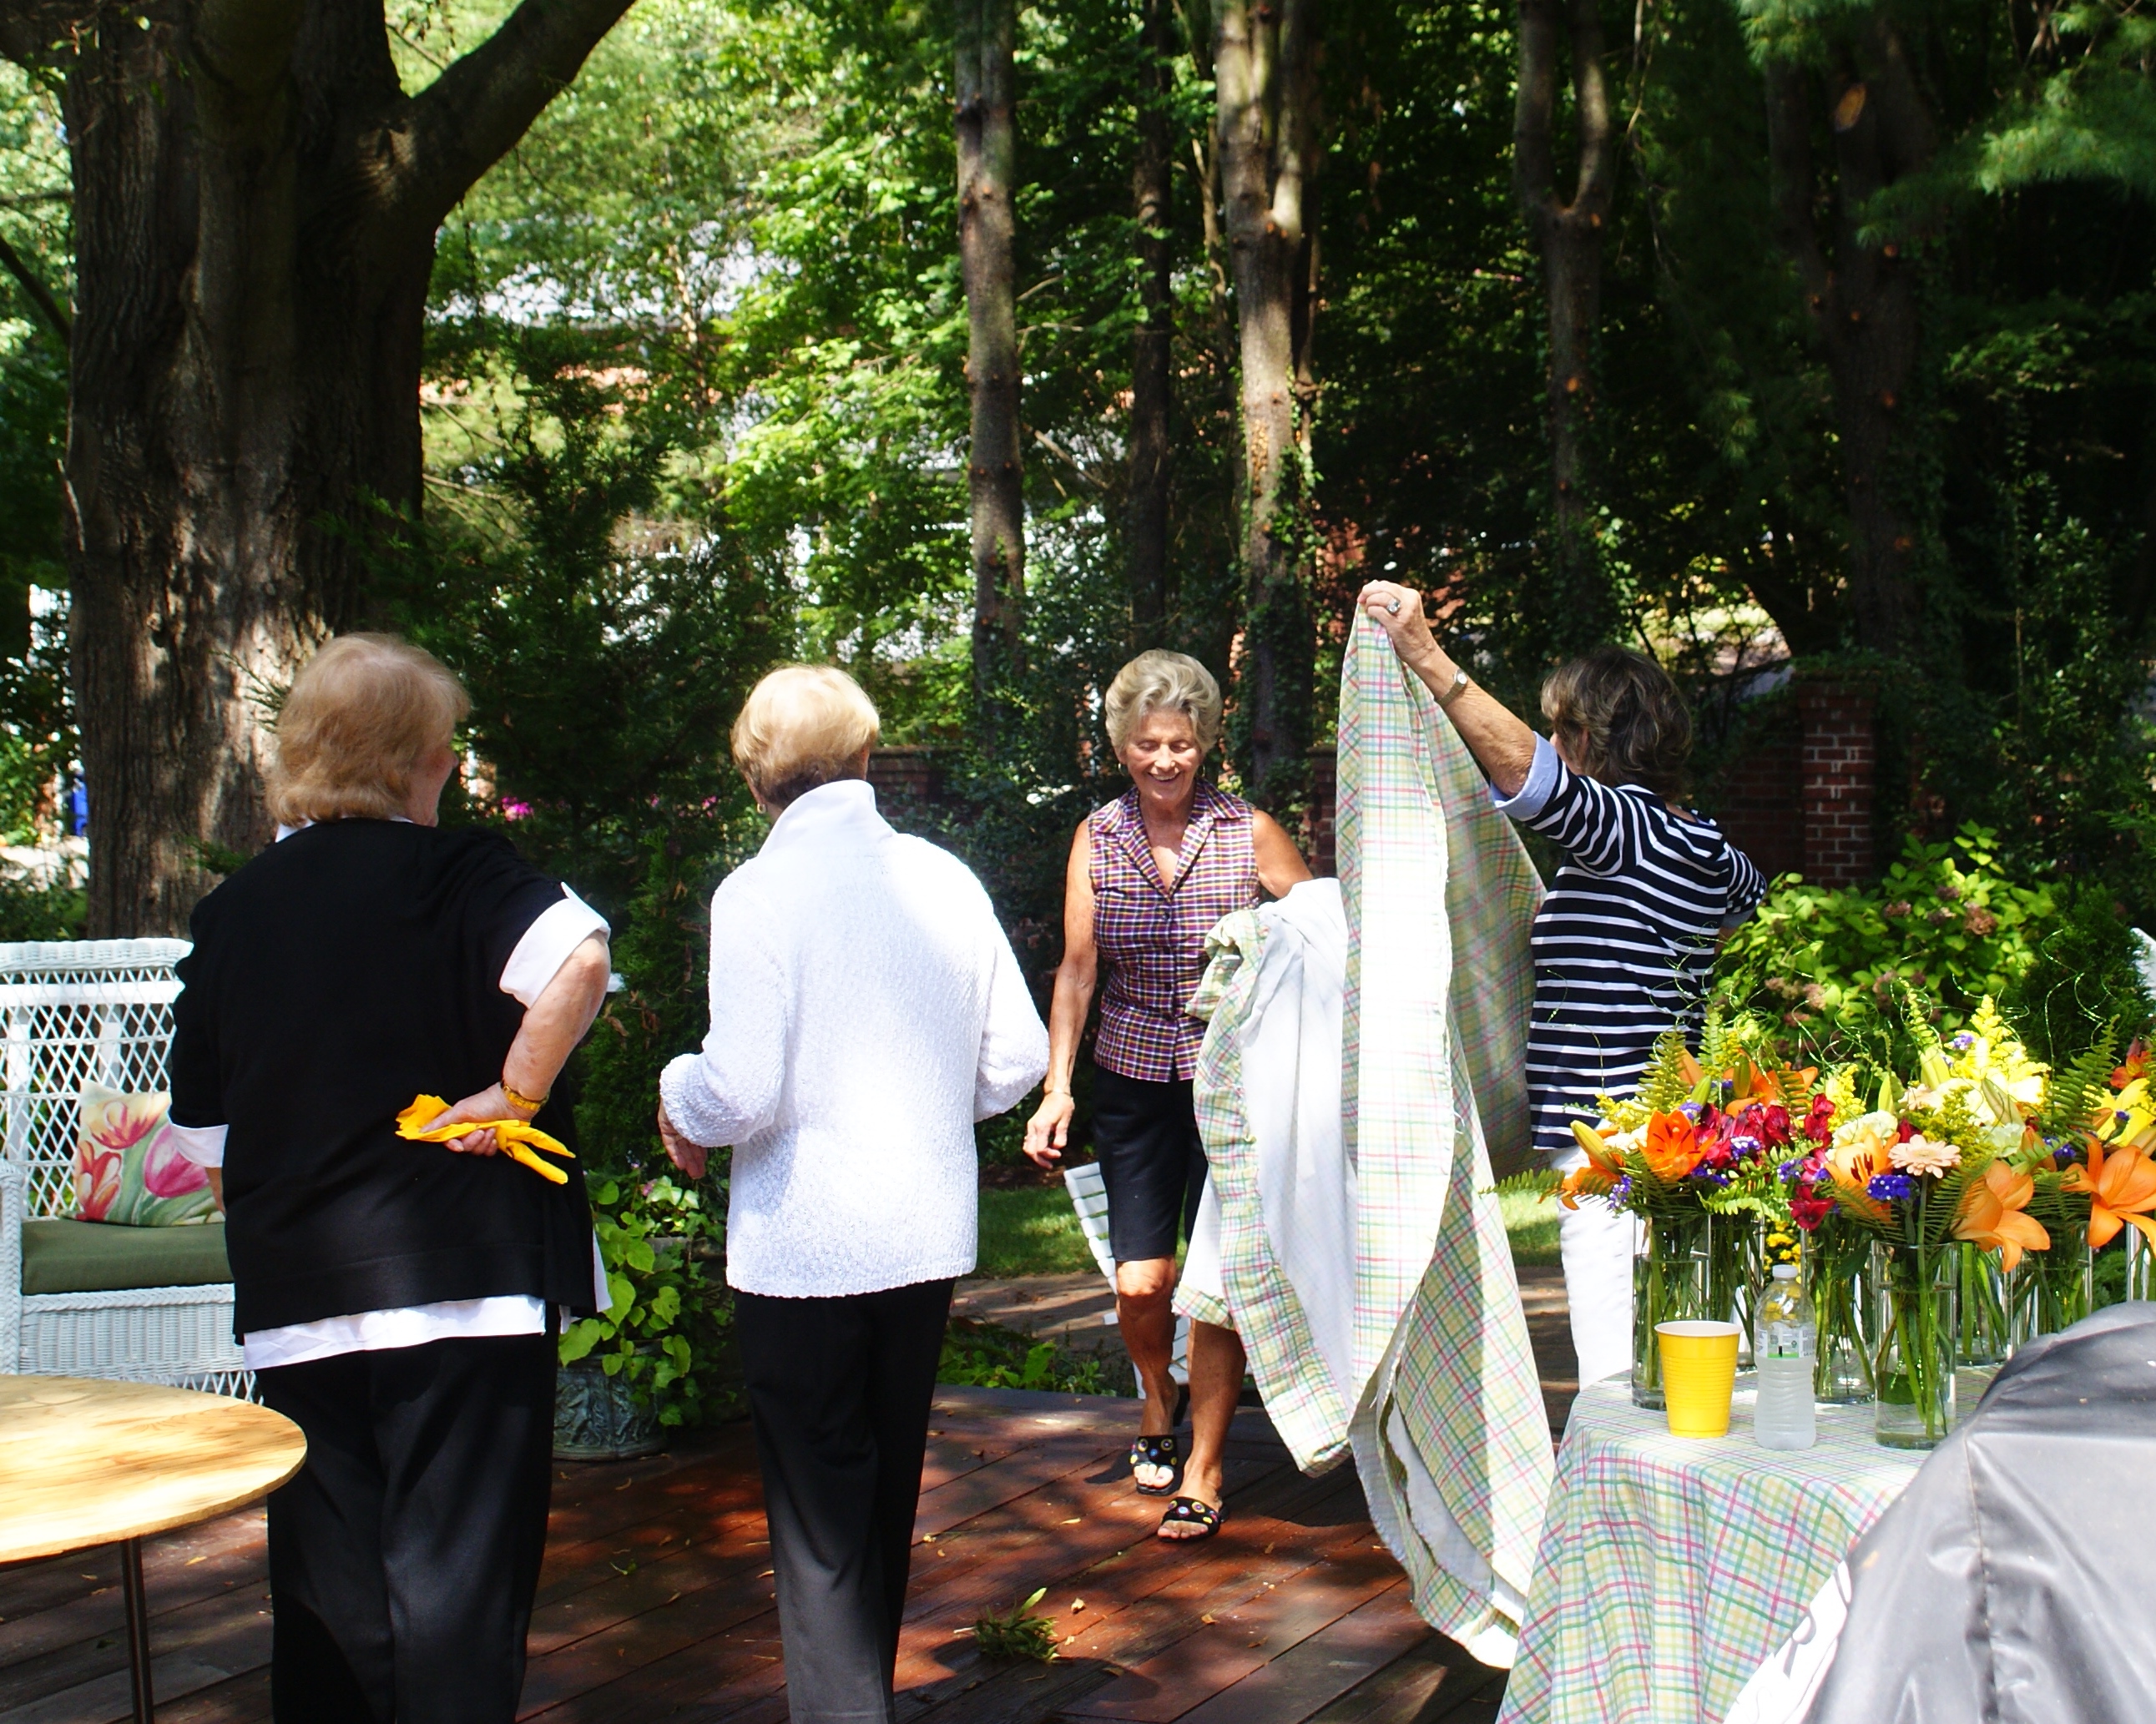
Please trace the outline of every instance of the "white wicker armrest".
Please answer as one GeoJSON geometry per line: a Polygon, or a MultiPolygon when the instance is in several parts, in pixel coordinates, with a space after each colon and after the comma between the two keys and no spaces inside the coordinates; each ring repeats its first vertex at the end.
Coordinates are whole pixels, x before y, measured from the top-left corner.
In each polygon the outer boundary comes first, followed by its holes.
{"type": "Polygon", "coordinates": [[[22,1232],[25,1214],[23,1172],[0,1158],[0,1373],[16,1373],[21,1369],[22,1267],[22,1232]]]}

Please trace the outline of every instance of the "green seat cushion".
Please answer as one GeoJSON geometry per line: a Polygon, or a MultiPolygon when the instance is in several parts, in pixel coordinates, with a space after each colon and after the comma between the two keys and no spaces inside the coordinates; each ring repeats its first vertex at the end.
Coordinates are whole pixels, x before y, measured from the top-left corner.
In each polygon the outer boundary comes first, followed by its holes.
{"type": "Polygon", "coordinates": [[[104,1291],[133,1288],[215,1284],[230,1281],[223,1222],[162,1226],[131,1226],[54,1219],[26,1220],[23,1228],[22,1291],[26,1295],[104,1291]]]}

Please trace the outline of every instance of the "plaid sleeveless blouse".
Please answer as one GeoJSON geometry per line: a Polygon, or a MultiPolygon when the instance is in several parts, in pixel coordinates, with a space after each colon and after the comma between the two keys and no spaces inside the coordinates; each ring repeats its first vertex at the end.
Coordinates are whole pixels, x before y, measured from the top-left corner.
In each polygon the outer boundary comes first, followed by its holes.
{"type": "Polygon", "coordinates": [[[1130,1079],[1163,1082],[1192,1078],[1205,1027],[1184,1011],[1204,971],[1204,937],[1222,918],[1260,902],[1250,805],[1201,781],[1197,784],[1173,889],[1163,891],[1152,854],[1135,788],[1091,816],[1091,878],[1095,900],[1094,931],[1099,954],[1107,970],[1095,1060],[1101,1067],[1130,1079]]]}

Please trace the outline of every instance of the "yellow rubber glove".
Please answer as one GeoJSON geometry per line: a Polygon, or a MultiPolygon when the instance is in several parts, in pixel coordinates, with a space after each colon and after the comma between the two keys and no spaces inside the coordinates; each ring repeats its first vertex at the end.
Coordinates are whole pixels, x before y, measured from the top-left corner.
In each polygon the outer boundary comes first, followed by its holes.
{"type": "Polygon", "coordinates": [[[554,1183],[567,1184],[567,1172],[540,1160],[531,1151],[542,1150],[551,1155],[573,1158],[573,1152],[526,1121],[512,1117],[492,1121],[463,1121],[423,1130],[425,1123],[448,1112],[449,1105],[439,1096],[420,1095],[397,1116],[398,1136],[409,1141],[441,1143],[484,1129],[493,1129],[504,1154],[554,1183]]]}

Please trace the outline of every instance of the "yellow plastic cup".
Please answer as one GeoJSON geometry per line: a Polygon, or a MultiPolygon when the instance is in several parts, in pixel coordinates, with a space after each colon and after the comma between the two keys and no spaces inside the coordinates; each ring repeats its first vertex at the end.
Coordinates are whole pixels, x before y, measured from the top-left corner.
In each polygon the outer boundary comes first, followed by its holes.
{"type": "Polygon", "coordinates": [[[1656,1324],[1668,1427],[1672,1435],[1694,1439],[1720,1438],[1728,1432],[1738,1350],[1739,1326],[1732,1322],[1686,1319],[1656,1324]]]}

